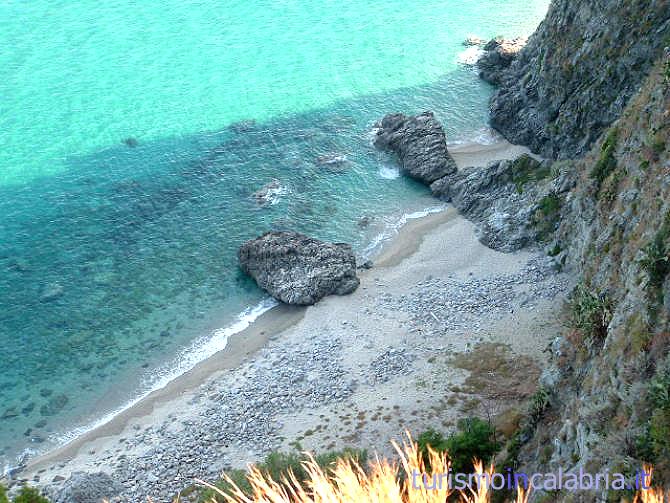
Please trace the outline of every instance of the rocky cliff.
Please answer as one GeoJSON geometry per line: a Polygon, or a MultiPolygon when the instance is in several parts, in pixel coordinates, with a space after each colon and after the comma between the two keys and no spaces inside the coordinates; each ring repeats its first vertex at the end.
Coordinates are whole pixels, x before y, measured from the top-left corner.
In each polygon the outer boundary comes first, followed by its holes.
{"type": "Polygon", "coordinates": [[[528,145],[533,151],[546,157],[568,158],[584,154],[607,127],[620,116],[629,99],[635,94],[654,63],[661,55],[664,47],[670,44],[670,0],[553,0],[546,18],[510,67],[500,79],[501,86],[491,102],[491,124],[512,142],[528,145]]]}
{"type": "Polygon", "coordinates": [[[592,472],[608,470],[632,475],[646,462],[655,464],[658,481],[670,482],[670,121],[670,56],[657,62],[638,95],[632,99],[622,115],[602,136],[587,155],[580,159],[562,163],[574,174],[576,186],[562,201],[561,221],[554,246],[560,260],[580,273],[582,282],[574,292],[565,314],[570,328],[557,338],[551,348],[552,364],[543,375],[542,385],[548,396],[546,413],[522,453],[521,460],[536,469],[583,468],[592,472]]]}
{"type": "MultiPolygon", "coordinates": [[[[663,47],[668,44],[670,6],[667,1],[579,1],[555,0],[544,23],[503,76],[502,85],[492,100],[492,123],[512,141],[524,143],[543,155],[557,158],[550,171],[566,190],[553,192],[557,223],[545,236],[548,251],[564,267],[572,268],[581,279],[565,309],[566,327],[550,347],[551,363],[541,378],[541,388],[517,437],[508,447],[508,460],[527,472],[538,471],[576,470],[622,472],[632,480],[644,461],[655,465],[657,482],[670,483],[670,52],[663,47]]],[[[603,501],[622,496],[600,490],[578,496],[557,492],[550,501],[603,501]]]]}

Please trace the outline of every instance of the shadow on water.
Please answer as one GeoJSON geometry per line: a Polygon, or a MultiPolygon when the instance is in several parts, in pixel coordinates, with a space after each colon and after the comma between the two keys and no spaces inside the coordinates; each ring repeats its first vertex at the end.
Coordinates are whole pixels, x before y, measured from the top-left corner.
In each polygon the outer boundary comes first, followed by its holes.
{"type": "Polygon", "coordinates": [[[360,252],[371,236],[361,223],[361,217],[380,221],[385,214],[401,215],[426,189],[405,178],[389,179],[379,176],[379,168],[394,161],[370,146],[370,129],[375,120],[390,111],[416,112],[431,108],[443,119],[448,133],[473,132],[485,124],[487,87],[477,81],[469,70],[458,70],[435,84],[343,101],[330,108],[276,119],[260,124],[251,120],[216,131],[150,141],[127,141],[91,155],[67,159],[65,170],[60,174],[31,181],[28,185],[0,188],[0,341],[6,349],[0,381],[0,455],[13,456],[27,446],[40,447],[50,434],[64,431],[67,425],[93,418],[98,406],[113,408],[129,398],[130,390],[119,392],[119,403],[96,404],[96,398],[112,390],[119,379],[131,376],[131,382],[184,347],[205,329],[212,318],[233,320],[234,315],[264,296],[239,270],[235,253],[241,242],[270,229],[292,228],[325,239],[351,242],[360,252]]]}

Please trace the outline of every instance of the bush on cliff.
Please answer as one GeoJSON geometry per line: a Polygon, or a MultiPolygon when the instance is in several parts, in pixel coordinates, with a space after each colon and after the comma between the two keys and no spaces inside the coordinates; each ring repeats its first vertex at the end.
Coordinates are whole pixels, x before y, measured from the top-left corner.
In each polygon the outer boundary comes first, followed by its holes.
{"type": "Polygon", "coordinates": [[[418,437],[417,442],[425,462],[429,467],[428,446],[439,453],[448,452],[452,463],[452,469],[454,473],[469,473],[474,471],[473,459],[481,460],[487,465],[502,446],[496,439],[495,428],[488,422],[476,417],[461,419],[458,423],[458,431],[445,438],[442,434],[431,429],[423,433],[418,437]]]}
{"type": "Polygon", "coordinates": [[[591,343],[604,339],[607,334],[607,330],[611,317],[612,308],[611,303],[607,296],[603,294],[598,294],[591,291],[583,284],[579,284],[573,291],[570,296],[569,302],[571,313],[571,324],[573,328],[577,330],[591,343]]]}
{"type": "Polygon", "coordinates": [[[596,181],[597,185],[597,190],[599,191],[602,184],[617,167],[617,162],[615,156],[615,152],[618,140],[618,132],[616,128],[612,128],[608,133],[601,147],[600,157],[591,171],[590,177],[596,181]]]}

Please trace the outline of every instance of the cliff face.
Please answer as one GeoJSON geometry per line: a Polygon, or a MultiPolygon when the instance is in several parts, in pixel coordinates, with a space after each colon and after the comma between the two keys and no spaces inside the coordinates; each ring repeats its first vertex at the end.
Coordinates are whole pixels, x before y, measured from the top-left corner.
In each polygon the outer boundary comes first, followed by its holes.
{"type": "Polygon", "coordinates": [[[544,21],[503,77],[501,84],[491,103],[491,124],[512,142],[528,145],[534,152],[550,158],[568,158],[583,155],[607,127],[620,116],[628,101],[635,93],[666,45],[670,45],[670,0],[554,0],[544,21]]]}
{"type": "Polygon", "coordinates": [[[561,225],[556,233],[554,247],[560,261],[580,273],[582,280],[565,312],[569,328],[557,337],[551,349],[552,361],[540,382],[549,396],[548,407],[521,452],[520,462],[531,470],[551,471],[583,468],[591,473],[607,470],[632,475],[646,462],[656,465],[656,479],[670,484],[670,83],[670,56],[657,62],[638,95],[632,99],[622,115],[582,159],[559,162],[563,169],[572,172],[576,186],[562,201],[561,225]]]}
{"type": "MultiPolygon", "coordinates": [[[[664,0],[554,0],[545,20],[504,76],[491,104],[492,124],[513,142],[525,144],[542,155],[560,159],[552,165],[552,173],[562,173],[561,185],[571,189],[555,192],[559,225],[552,230],[547,250],[561,264],[575,271],[581,280],[565,310],[566,330],[551,345],[551,363],[541,378],[541,393],[531,408],[531,417],[516,439],[510,454],[525,472],[582,469],[592,473],[606,470],[627,474],[631,482],[644,461],[656,465],[656,479],[670,485],[670,48],[670,1],[664,0]]],[[[586,495],[554,494],[552,501],[618,501],[622,496],[596,491],[586,495]]]]}

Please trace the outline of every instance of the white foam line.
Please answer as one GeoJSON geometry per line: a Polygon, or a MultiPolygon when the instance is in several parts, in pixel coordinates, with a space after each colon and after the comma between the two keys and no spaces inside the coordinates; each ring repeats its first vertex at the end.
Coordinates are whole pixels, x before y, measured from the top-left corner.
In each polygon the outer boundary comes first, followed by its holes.
{"type": "MultiPolygon", "coordinates": [[[[123,412],[134,406],[153,392],[163,388],[180,376],[191,370],[198,364],[225,348],[231,336],[246,329],[263,314],[278,305],[277,301],[268,297],[260,302],[255,306],[248,308],[238,315],[237,321],[227,327],[215,330],[207,336],[200,337],[194,341],[186,348],[180,351],[177,356],[150,374],[155,377],[143,381],[140,386],[141,390],[137,396],[115,410],[88,424],[71,430],[64,434],[54,435],[48,438],[60,447],[74,440],[80,436],[106,424],[123,412]]],[[[24,460],[41,452],[26,448],[18,458],[24,460]]],[[[5,466],[2,471],[6,475],[13,467],[5,466]]]]}
{"type": "Polygon", "coordinates": [[[431,214],[442,212],[450,207],[445,203],[440,205],[428,207],[422,210],[404,214],[399,218],[386,224],[384,230],[373,238],[372,242],[363,250],[362,254],[363,258],[368,259],[378,252],[383,244],[398,234],[400,229],[409,221],[425,217],[431,214]]]}

